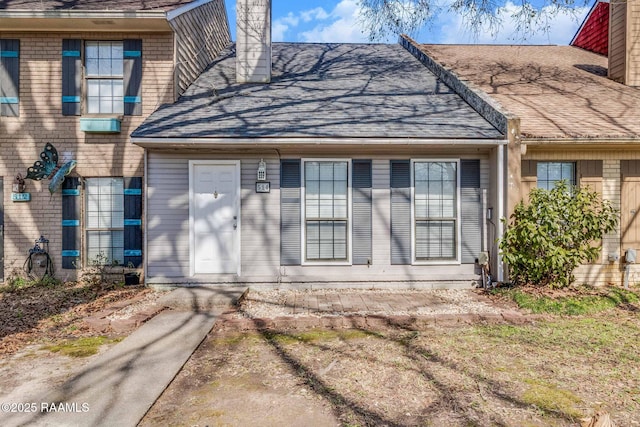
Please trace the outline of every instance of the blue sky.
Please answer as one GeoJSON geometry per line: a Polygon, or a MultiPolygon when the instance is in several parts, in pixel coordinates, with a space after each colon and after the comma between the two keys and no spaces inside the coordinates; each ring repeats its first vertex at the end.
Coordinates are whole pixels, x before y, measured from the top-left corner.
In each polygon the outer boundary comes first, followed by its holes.
{"type": "MultiPolygon", "coordinates": [[[[368,40],[358,23],[358,0],[272,0],[273,7],[272,16],[273,21],[272,32],[273,41],[314,42],[367,42],[368,40]]],[[[554,44],[565,45],[569,43],[588,12],[589,7],[577,7],[575,16],[560,15],[548,22],[549,32],[539,32],[525,39],[515,32],[515,28],[509,21],[509,16],[518,10],[518,6],[509,0],[505,0],[504,6],[499,10],[503,23],[498,34],[493,34],[488,30],[484,31],[477,37],[466,30],[460,17],[452,13],[446,11],[437,16],[436,20],[418,34],[414,35],[417,41],[424,43],[473,43],[496,44],[554,44]]],[[[235,1],[226,0],[232,35],[235,40],[235,1]]],[[[398,37],[392,36],[386,42],[396,42],[398,37]]]]}

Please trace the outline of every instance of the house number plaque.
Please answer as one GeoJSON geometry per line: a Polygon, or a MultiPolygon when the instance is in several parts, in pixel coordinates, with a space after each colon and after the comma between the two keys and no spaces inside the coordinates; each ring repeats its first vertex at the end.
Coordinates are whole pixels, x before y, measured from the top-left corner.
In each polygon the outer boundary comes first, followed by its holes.
{"type": "Polygon", "coordinates": [[[270,191],[270,182],[256,182],[256,193],[269,193],[270,191]]]}

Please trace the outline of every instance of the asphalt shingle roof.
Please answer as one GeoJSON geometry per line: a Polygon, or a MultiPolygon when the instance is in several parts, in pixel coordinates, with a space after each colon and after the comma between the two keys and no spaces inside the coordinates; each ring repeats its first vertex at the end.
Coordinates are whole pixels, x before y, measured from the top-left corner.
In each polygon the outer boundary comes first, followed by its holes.
{"type": "Polygon", "coordinates": [[[234,46],[223,52],[213,65],[196,80],[176,103],[164,106],[155,112],[133,133],[131,137],[176,138],[250,138],[254,137],[383,138],[503,138],[499,132],[400,45],[274,43],[272,83],[266,84],[236,84],[235,79],[235,54],[234,46]]]}
{"type": "Polygon", "coordinates": [[[18,10],[41,11],[71,10],[84,11],[127,11],[158,10],[170,11],[176,8],[192,2],[192,0],[0,0],[0,10],[18,10]]]}
{"type": "Polygon", "coordinates": [[[608,62],[606,57],[571,46],[494,46],[472,45],[421,45],[422,50],[466,81],[486,92],[507,110],[521,118],[521,133],[528,138],[593,138],[604,139],[627,138],[640,138],[640,88],[626,86],[606,78],[608,62]]]}

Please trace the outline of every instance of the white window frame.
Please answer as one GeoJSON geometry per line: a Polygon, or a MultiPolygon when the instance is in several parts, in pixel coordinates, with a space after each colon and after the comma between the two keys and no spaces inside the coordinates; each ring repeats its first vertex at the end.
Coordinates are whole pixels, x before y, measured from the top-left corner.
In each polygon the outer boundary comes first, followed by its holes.
{"type": "MultiPolygon", "coordinates": [[[[124,97],[126,89],[124,86],[124,45],[123,48],[123,58],[121,58],[123,68],[122,71],[122,75],[99,75],[89,74],[87,70],[87,46],[93,43],[119,43],[123,45],[123,40],[105,40],[101,39],[99,40],[85,40],[83,47],[84,52],[82,63],[84,74],[83,78],[84,82],[83,86],[84,90],[84,104],[85,102],[84,114],[94,116],[119,116],[124,114],[124,97]],[[122,101],[121,99],[122,108],[122,112],[89,112],[89,82],[98,80],[118,80],[122,82],[122,101]]],[[[98,97],[98,105],[100,102],[100,97],[98,97]]]]}
{"type": "Polygon", "coordinates": [[[352,211],[352,158],[303,158],[301,161],[301,185],[300,189],[301,193],[301,265],[310,265],[314,266],[329,265],[333,266],[340,265],[352,265],[352,224],[353,220],[352,211]],[[307,260],[306,255],[306,191],[305,166],[306,162],[347,162],[347,223],[347,259],[334,261],[328,260],[307,260]]]}
{"type": "MultiPolygon", "coordinates": [[[[124,245],[124,215],[125,217],[124,208],[124,177],[114,176],[103,176],[99,177],[86,177],[85,179],[83,195],[84,195],[83,208],[83,240],[85,243],[83,252],[84,252],[85,265],[89,267],[94,259],[89,255],[89,240],[88,233],[93,232],[110,231],[108,232],[118,231],[122,231],[123,235],[123,252],[122,263],[118,263],[118,265],[124,265],[124,252],[126,248],[124,245]],[[96,179],[117,179],[122,181],[123,187],[123,191],[122,195],[123,199],[123,224],[122,228],[115,228],[111,227],[107,228],[97,228],[88,226],[89,222],[89,195],[87,181],[96,179]]],[[[113,259],[109,258],[110,263],[113,263],[113,259]]],[[[111,248],[111,252],[113,252],[113,245],[111,248]]],[[[113,211],[110,212],[112,215],[113,211]]]]}
{"type": "Polygon", "coordinates": [[[460,158],[438,158],[436,159],[412,159],[410,172],[411,180],[411,253],[412,265],[461,265],[461,214],[460,210],[461,206],[461,181],[460,158]],[[455,227],[456,243],[455,247],[456,253],[456,259],[446,260],[420,260],[416,259],[416,231],[415,208],[415,163],[435,163],[440,162],[456,163],[456,220],[455,227]]]}

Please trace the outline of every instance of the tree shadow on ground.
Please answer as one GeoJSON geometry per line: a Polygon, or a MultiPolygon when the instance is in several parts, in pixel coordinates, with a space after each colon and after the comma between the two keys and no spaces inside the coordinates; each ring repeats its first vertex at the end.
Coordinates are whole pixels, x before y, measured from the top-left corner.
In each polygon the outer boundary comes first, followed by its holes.
{"type": "MultiPolygon", "coordinates": [[[[256,329],[277,355],[304,384],[329,403],[334,414],[338,419],[349,424],[372,426],[400,426],[426,422],[433,413],[443,411],[450,414],[455,414],[455,419],[465,425],[482,425],[509,426],[513,420],[506,419],[497,412],[484,409],[470,404],[468,390],[461,392],[459,381],[448,382],[441,372],[452,372],[464,382],[476,385],[479,397],[490,406],[493,402],[505,407],[514,408],[520,411],[533,410],[531,404],[517,397],[512,386],[507,382],[490,378],[474,367],[471,360],[468,365],[454,361],[423,342],[419,344],[415,339],[421,331],[396,322],[386,317],[378,316],[380,322],[386,322],[385,333],[363,326],[358,322],[353,324],[350,329],[360,332],[375,339],[382,340],[398,348],[403,357],[410,361],[412,374],[422,377],[429,385],[437,397],[430,403],[425,404],[421,409],[421,413],[410,418],[400,419],[396,416],[373,409],[337,389],[312,366],[296,355],[295,349],[287,346],[286,341],[298,342],[321,351],[328,349],[324,344],[300,339],[301,331],[282,330],[266,327],[258,318],[254,321],[256,329]]],[[[560,421],[575,422],[575,418],[561,411],[548,414],[560,421]]],[[[338,352],[340,356],[357,363],[357,356],[346,350],[338,352]]]]}

